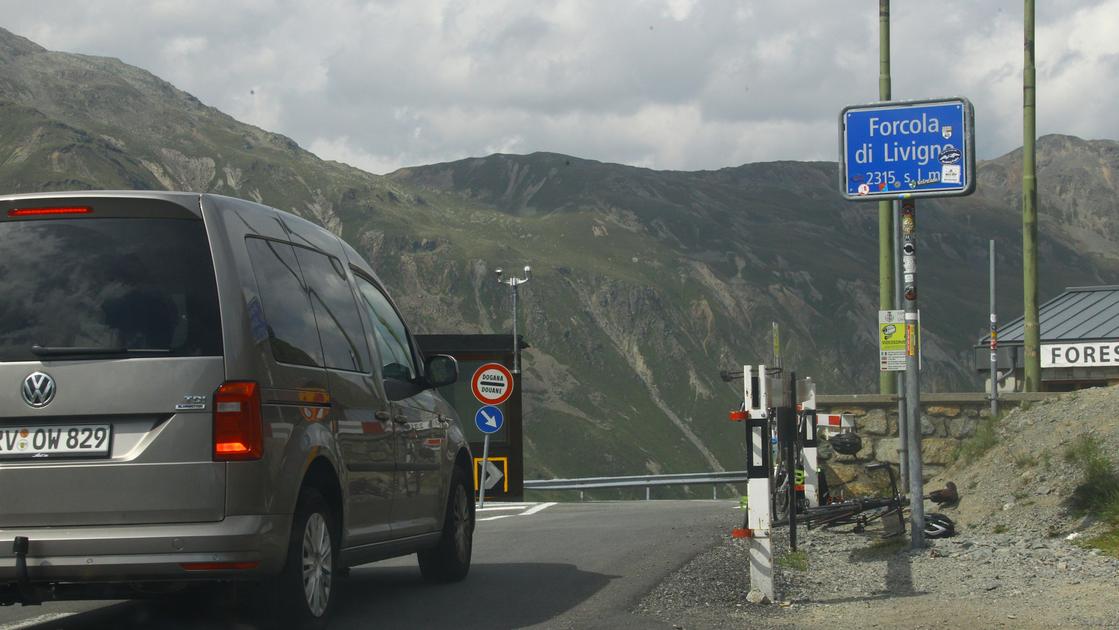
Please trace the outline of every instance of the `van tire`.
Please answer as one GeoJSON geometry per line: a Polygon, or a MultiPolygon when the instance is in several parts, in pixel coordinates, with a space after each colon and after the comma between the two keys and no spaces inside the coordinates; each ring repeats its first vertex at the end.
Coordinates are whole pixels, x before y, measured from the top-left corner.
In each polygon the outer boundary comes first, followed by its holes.
{"type": "Polygon", "coordinates": [[[279,626],[309,630],[319,630],[325,627],[336,597],[337,586],[334,573],[338,563],[339,544],[337,518],[320,492],[315,487],[306,487],[301,491],[295,513],[286,559],[282,571],[271,583],[277,606],[273,610],[279,614],[279,626]]]}
{"type": "Polygon", "coordinates": [[[441,538],[435,547],[418,552],[419,569],[424,580],[430,583],[444,583],[461,581],[466,577],[470,569],[472,550],[472,539],[475,522],[475,513],[473,507],[473,493],[468,489],[465,471],[459,466],[455,466],[449,486],[447,504],[441,538]]]}

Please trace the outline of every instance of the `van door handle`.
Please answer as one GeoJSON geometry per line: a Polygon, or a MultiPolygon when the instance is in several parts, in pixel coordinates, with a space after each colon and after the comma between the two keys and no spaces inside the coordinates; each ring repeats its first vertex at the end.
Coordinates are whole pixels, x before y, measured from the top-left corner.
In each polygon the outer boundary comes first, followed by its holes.
{"type": "Polygon", "coordinates": [[[375,419],[383,422],[391,419],[393,415],[389,412],[384,410],[380,410],[375,412],[375,419]]]}

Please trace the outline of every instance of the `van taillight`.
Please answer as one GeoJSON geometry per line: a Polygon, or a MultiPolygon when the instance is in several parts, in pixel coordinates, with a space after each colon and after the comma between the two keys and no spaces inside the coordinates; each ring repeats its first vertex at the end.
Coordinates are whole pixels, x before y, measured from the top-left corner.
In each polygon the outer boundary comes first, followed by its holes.
{"type": "Polygon", "coordinates": [[[260,393],[256,383],[249,381],[230,381],[221,385],[215,393],[213,400],[213,461],[235,461],[260,459],[262,455],[262,423],[260,393]]]}
{"type": "Polygon", "coordinates": [[[74,214],[88,214],[92,212],[91,207],[81,206],[75,206],[73,207],[55,207],[33,208],[20,208],[9,210],[7,214],[10,217],[33,216],[74,214]]]}

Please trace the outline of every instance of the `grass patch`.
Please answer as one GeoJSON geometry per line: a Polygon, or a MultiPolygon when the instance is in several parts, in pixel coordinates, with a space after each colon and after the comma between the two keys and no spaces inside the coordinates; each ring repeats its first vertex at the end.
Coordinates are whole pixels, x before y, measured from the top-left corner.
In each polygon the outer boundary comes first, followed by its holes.
{"type": "Polygon", "coordinates": [[[998,534],[1006,533],[1008,531],[1008,527],[1004,524],[997,524],[992,529],[993,533],[998,534]]]}
{"type": "Polygon", "coordinates": [[[1068,505],[1075,514],[1093,516],[1119,527],[1119,474],[1114,465],[1104,454],[1099,444],[1089,435],[1085,434],[1078,437],[1065,449],[1064,458],[1066,462],[1080,468],[1081,474],[1081,482],[1074,490],[1068,501],[1068,505]]]}
{"type": "Polygon", "coordinates": [[[787,569],[799,571],[807,571],[808,567],[808,559],[807,552],[802,550],[791,551],[779,556],[776,560],[777,565],[787,569]]]}
{"type": "Polygon", "coordinates": [[[1014,464],[1018,469],[1033,467],[1038,463],[1036,458],[1028,454],[1019,454],[1014,457],[1014,464]]]}
{"type": "Polygon", "coordinates": [[[980,420],[973,435],[962,442],[955,452],[955,460],[973,461],[979,458],[998,443],[997,429],[1002,418],[1002,414],[995,416],[989,416],[980,420]]]}
{"type": "Polygon", "coordinates": [[[1083,547],[1100,549],[1104,553],[1113,557],[1119,558],[1119,527],[1113,527],[1110,531],[1102,535],[1086,539],[1082,541],[1077,541],[1079,545],[1083,547]]]}

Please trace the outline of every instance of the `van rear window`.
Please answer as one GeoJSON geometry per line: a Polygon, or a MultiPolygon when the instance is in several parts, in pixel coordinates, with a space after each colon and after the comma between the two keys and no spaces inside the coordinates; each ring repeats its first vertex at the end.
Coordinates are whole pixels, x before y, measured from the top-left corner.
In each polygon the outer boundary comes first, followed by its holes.
{"type": "Polygon", "coordinates": [[[37,360],[52,357],[66,360],[107,356],[221,356],[222,350],[219,309],[213,265],[202,221],[159,218],[82,218],[0,222],[0,340],[0,361],[37,360]]]}

